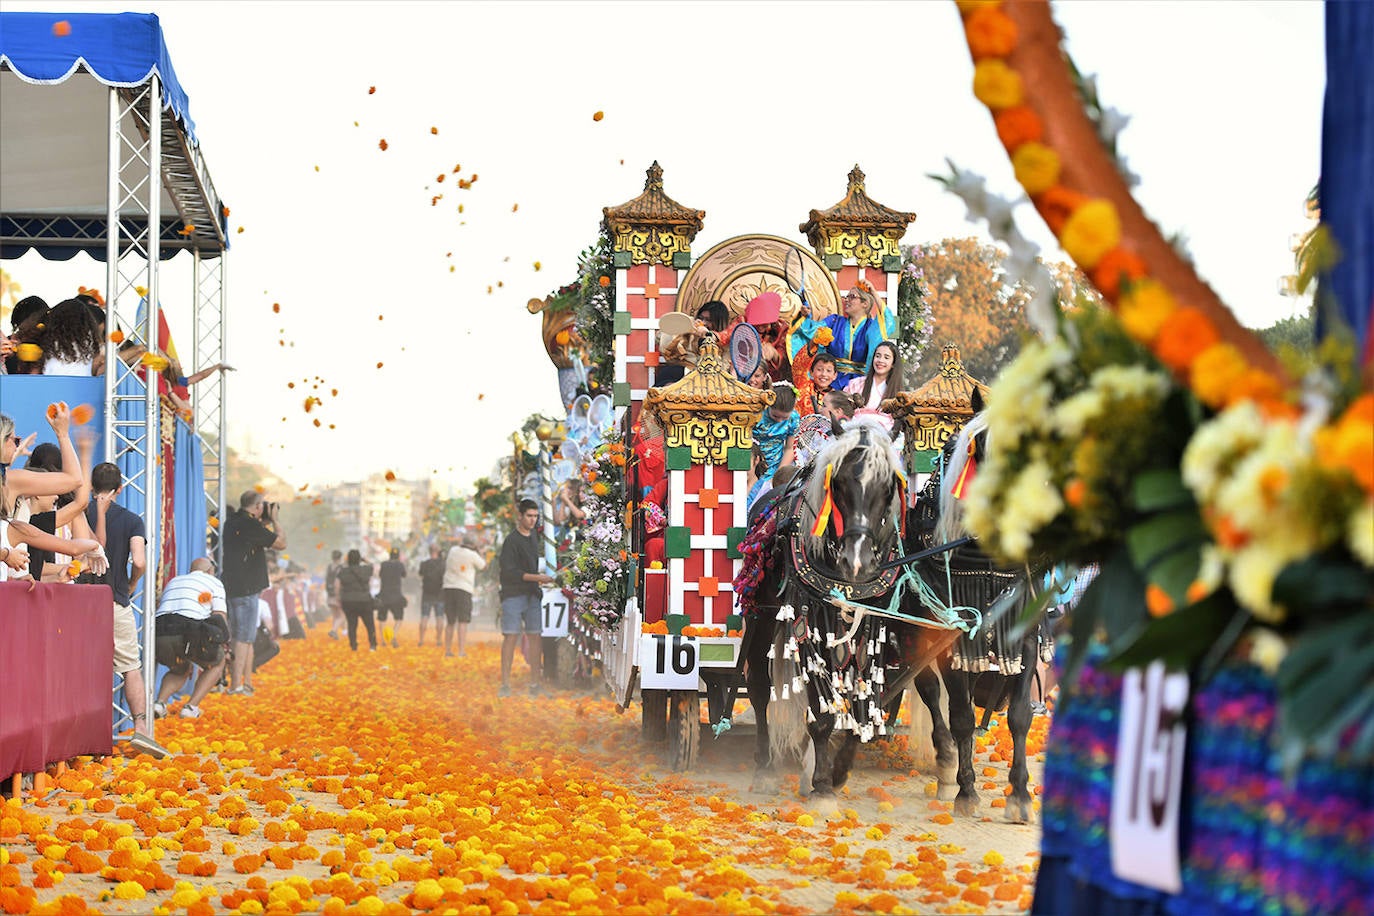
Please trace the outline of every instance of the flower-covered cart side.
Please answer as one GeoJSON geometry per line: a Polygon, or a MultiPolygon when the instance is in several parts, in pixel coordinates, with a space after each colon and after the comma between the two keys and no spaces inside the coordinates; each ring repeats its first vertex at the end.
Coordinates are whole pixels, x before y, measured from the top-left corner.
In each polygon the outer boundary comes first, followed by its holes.
{"type": "MultiPolygon", "coordinates": [[[[1102,908],[1112,896],[1144,902],[1139,911],[1358,912],[1374,897],[1374,791],[1374,415],[1374,395],[1359,386],[1356,346],[1344,345],[1345,358],[1293,385],[1285,368],[1235,318],[1139,210],[1104,128],[1107,113],[1093,96],[1085,114],[1081,81],[1065,61],[1047,3],[959,3],[975,68],[973,92],[988,108],[1023,189],[1065,249],[1100,289],[1116,314],[1083,308],[1038,321],[1046,339],[1028,346],[993,385],[988,403],[989,452],[969,490],[964,511],[984,547],[1008,559],[1101,568],[1072,614],[1066,700],[1052,735],[1046,775],[1045,852],[1037,908],[1058,912],[1102,908]],[[1190,676],[1192,694],[1179,724],[1161,725],[1161,735],[1188,733],[1177,834],[1180,879],[1119,880],[1121,835],[1106,830],[1113,783],[1101,781],[1104,765],[1118,764],[1117,720],[1126,716],[1121,673],[1157,662],[1190,676]]],[[[1368,289],[1345,312],[1360,318],[1368,289]]],[[[1361,206],[1367,219],[1372,204],[1366,186],[1361,206]]],[[[1354,328],[1367,336],[1368,316],[1354,328]]]]}

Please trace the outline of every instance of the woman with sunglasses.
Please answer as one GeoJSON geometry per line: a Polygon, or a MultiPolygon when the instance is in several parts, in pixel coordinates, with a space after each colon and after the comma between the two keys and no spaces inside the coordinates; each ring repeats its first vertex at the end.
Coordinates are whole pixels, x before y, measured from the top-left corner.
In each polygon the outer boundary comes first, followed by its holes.
{"type": "Polygon", "coordinates": [[[0,516],[27,522],[28,515],[27,500],[20,497],[58,495],[75,490],[81,485],[83,475],[80,461],[70,436],[70,412],[67,406],[61,403],[49,407],[48,421],[57,437],[61,455],[61,468],[57,471],[40,471],[9,467],[17,458],[27,454],[35,436],[22,438],[15,433],[14,422],[8,415],[0,414],[0,516]]]}
{"type": "Polygon", "coordinates": [[[830,386],[836,390],[843,390],[853,379],[862,377],[868,372],[878,343],[885,339],[889,330],[895,331],[895,317],[891,311],[883,308],[871,284],[859,279],[842,300],[844,314],[828,314],[818,321],[806,314],[800,326],[797,337],[814,342],[817,334],[823,327],[829,330],[832,338],[822,348],[835,358],[836,377],[830,386]]]}

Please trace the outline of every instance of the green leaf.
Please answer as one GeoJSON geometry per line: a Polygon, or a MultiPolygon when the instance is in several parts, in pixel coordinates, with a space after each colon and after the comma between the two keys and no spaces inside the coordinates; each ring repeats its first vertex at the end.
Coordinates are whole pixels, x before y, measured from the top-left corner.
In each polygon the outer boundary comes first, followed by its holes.
{"type": "Polygon", "coordinates": [[[1374,642],[1374,618],[1366,615],[1352,617],[1304,632],[1294,644],[1280,666],[1276,675],[1276,684],[1281,694],[1288,694],[1314,668],[1330,664],[1331,659],[1342,647],[1364,645],[1374,642]]]}
{"type": "Polygon", "coordinates": [[[1329,664],[1318,668],[1286,692],[1291,698],[1287,705],[1293,712],[1290,728],[1294,734],[1314,744],[1329,736],[1331,723],[1343,713],[1343,702],[1374,678],[1374,644],[1367,644],[1352,655],[1342,652],[1333,655],[1329,664]]]}
{"type": "Polygon", "coordinates": [[[1231,607],[1223,600],[1209,599],[1160,618],[1152,618],[1135,630],[1124,635],[1110,645],[1109,661],[1114,669],[1145,665],[1156,659],[1162,660],[1172,669],[1190,669],[1226,629],[1233,616],[1231,607]]]}
{"type": "Polygon", "coordinates": [[[1146,570],[1165,555],[1187,547],[1201,545],[1206,536],[1200,517],[1196,511],[1191,509],[1169,512],[1153,516],[1134,526],[1127,532],[1126,539],[1132,560],[1138,569],[1146,570]]]}
{"type": "Polygon", "coordinates": [[[1144,472],[1136,476],[1133,483],[1133,502],[1136,508],[1143,512],[1150,512],[1194,506],[1193,496],[1184,483],[1178,470],[1154,470],[1144,472]]]}
{"type": "Polygon", "coordinates": [[[1272,599],[1282,606],[1313,611],[1320,609],[1346,611],[1369,606],[1374,589],[1374,573],[1351,564],[1319,555],[1290,564],[1281,571],[1273,586],[1272,599]]]}
{"type": "MultiPolygon", "coordinates": [[[[1104,609],[1119,595],[1119,580],[1123,577],[1132,578],[1136,576],[1126,549],[1119,547],[1103,563],[1100,572],[1081,597],[1078,604],[1069,611],[1070,640],[1062,680],[1068,692],[1072,690],[1098,627],[1103,626],[1104,609]]],[[[1142,601],[1138,593],[1135,602],[1143,615],[1142,601]]]]}

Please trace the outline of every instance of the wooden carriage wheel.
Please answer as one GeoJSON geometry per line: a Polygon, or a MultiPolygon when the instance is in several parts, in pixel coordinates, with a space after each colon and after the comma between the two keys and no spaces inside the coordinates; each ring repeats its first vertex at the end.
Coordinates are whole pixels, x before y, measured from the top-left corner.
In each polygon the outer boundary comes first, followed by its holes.
{"type": "Polygon", "coordinates": [[[674,771],[685,772],[694,768],[700,747],[700,696],[697,690],[676,690],[670,692],[668,717],[669,762],[674,771]]]}

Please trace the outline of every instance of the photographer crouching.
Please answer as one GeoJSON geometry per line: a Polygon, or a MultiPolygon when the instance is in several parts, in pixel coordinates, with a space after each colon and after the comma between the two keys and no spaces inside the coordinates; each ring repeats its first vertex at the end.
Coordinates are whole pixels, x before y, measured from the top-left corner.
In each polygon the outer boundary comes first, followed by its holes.
{"type": "Polygon", "coordinates": [[[228,617],[233,645],[229,676],[230,694],[253,694],[252,679],[254,648],[259,619],[259,594],[270,586],[267,551],[284,549],[286,542],[278,523],[278,504],[266,502],[257,490],[247,490],[240,496],[240,509],[232,513],[223,527],[223,583],[227,595],[228,617]]]}
{"type": "Polygon", "coordinates": [[[179,713],[182,718],[198,718],[201,714],[200,703],[219,681],[227,658],[226,652],[230,637],[224,586],[214,576],[214,563],[206,557],[192,561],[189,573],[174,577],[168,582],[161,595],[155,618],[157,662],[169,668],[162,681],[154,708],[157,718],[167,715],[166,701],[185,685],[194,664],[199,671],[191,696],[179,713]]]}

